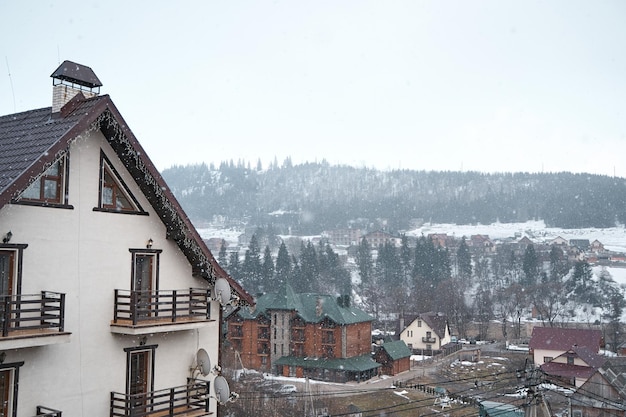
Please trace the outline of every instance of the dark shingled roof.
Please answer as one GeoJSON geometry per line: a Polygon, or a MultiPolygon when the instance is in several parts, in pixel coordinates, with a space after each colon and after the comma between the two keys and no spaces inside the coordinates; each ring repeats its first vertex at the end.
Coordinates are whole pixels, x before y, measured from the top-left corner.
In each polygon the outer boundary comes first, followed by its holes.
{"type": "Polygon", "coordinates": [[[622,399],[626,400],[626,357],[614,357],[606,360],[604,364],[598,370],[615,389],[622,399]]]}
{"type": "Polygon", "coordinates": [[[334,296],[310,293],[296,294],[293,290],[290,285],[286,285],[281,292],[264,294],[256,300],[256,307],[254,311],[250,311],[246,309],[242,309],[238,311],[239,316],[245,319],[253,319],[261,315],[265,315],[270,310],[296,311],[299,316],[307,323],[318,323],[327,318],[337,324],[342,325],[363,322],[373,321],[373,317],[361,310],[350,306],[340,305],[334,296]]]}
{"type": "Polygon", "coordinates": [[[87,99],[79,92],[58,113],[52,114],[51,107],[23,112],[0,117],[0,208],[15,201],[24,190],[51,164],[60,158],[80,135],[91,129],[100,130],[137,183],[167,228],[169,238],[175,241],[188,259],[195,273],[212,282],[219,277],[226,278],[244,304],[253,304],[252,297],[220,267],[158,171],[148,157],[108,95],[87,99]]]}
{"type": "Polygon", "coordinates": [[[445,314],[436,312],[429,312],[418,315],[437,335],[442,340],[445,336],[445,331],[447,323],[447,319],[445,314]]]}
{"type": "MultiPolygon", "coordinates": [[[[0,117],[0,194],[5,192],[10,185],[22,174],[28,171],[41,157],[46,155],[62,136],[78,123],[93,106],[107,96],[103,96],[83,101],[73,113],[66,118],[52,117],[51,107],[18,113],[0,117]]],[[[37,176],[42,172],[40,167],[35,167],[30,172],[30,176],[37,176]]]]}
{"type": "Polygon", "coordinates": [[[583,346],[595,353],[599,352],[602,340],[602,334],[600,330],[584,329],[558,328],[544,327],[534,327],[532,333],[529,345],[529,349],[536,349],[557,350],[567,351],[571,349],[575,346],[583,346]]]}

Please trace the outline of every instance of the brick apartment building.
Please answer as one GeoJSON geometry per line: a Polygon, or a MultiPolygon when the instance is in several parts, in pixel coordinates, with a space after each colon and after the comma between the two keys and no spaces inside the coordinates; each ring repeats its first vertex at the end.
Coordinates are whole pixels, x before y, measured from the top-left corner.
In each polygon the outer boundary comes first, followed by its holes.
{"type": "Polygon", "coordinates": [[[257,300],[255,310],[242,309],[228,318],[228,330],[227,339],[234,350],[238,352],[244,367],[264,372],[272,372],[279,375],[343,382],[350,380],[364,380],[376,375],[380,365],[371,358],[371,323],[373,318],[363,311],[351,306],[348,296],[337,297],[310,293],[296,294],[288,284],[281,292],[262,295],[257,300]]]}

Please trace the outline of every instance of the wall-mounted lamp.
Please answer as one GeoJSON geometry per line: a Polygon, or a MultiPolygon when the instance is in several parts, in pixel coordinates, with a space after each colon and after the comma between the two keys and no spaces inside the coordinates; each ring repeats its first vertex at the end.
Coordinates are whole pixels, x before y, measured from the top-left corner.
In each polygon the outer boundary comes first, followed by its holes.
{"type": "Polygon", "coordinates": [[[4,237],[3,236],[2,242],[6,244],[7,243],[11,240],[12,236],[12,232],[10,231],[8,231],[4,237]]]}
{"type": "Polygon", "coordinates": [[[139,344],[141,346],[142,346],[146,345],[147,341],[147,336],[144,336],[140,339],[139,344]]]}
{"type": "Polygon", "coordinates": [[[6,358],[6,354],[5,352],[1,352],[0,355],[0,364],[3,364],[6,358]]]}
{"type": "Polygon", "coordinates": [[[147,242],[146,247],[147,249],[151,249],[153,245],[153,240],[154,239],[150,238],[149,239],[147,242]]]}

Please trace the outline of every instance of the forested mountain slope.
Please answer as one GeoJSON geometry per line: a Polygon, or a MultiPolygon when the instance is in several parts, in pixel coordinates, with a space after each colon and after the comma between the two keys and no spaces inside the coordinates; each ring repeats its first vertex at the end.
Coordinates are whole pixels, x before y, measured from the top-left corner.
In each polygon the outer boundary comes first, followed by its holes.
{"type": "Polygon", "coordinates": [[[548,227],[574,228],[591,227],[611,227],[618,223],[626,223],[626,179],[587,174],[557,173],[512,173],[490,174],[474,172],[447,172],[400,170],[386,171],[345,166],[332,166],[325,162],[293,165],[287,159],[281,167],[274,163],[269,169],[253,168],[244,164],[222,163],[218,169],[204,164],[171,167],[163,171],[163,176],[193,221],[198,222],[212,221],[217,216],[233,221],[256,225],[272,224],[284,233],[317,234],[323,230],[353,226],[365,228],[385,228],[392,232],[408,229],[413,219],[442,223],[466,224],[470,223],[517,222],[542,219],[548,227]]]}

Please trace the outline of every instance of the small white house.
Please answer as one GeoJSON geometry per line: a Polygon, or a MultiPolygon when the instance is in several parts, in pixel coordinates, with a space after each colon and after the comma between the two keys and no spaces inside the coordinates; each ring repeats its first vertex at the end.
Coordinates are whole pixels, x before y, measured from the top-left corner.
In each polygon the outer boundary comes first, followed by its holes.
{"type": "Polygon", "coordinates": [[[400,337],[410,349],[416,350],[439,350],[444,345],[451,342],[450,330],[446,316],[442,313],[434,312],[427,312],[419,315],[407,326],[401,330],[400,337]]]}
{"type": "Polygon", "coordinates": [[[100,81],[90,68],[66,60],[53,74],[53,106],[0,117],[0,414],[4,416],[84,416],[171,415],[183,411],[195,416],[217,413],[217,401],[212,384],[218,372],[210,372],[219,361],[221,309],[214,287],[216,280],[242,304],[252,304],[252,298],[221,269],[109,97],[99,95],[100,81]]]}

